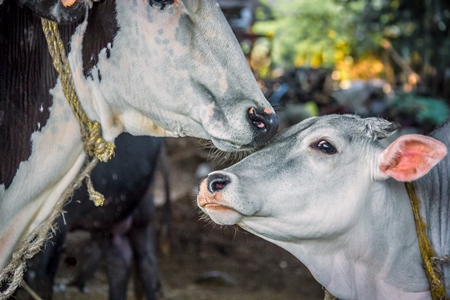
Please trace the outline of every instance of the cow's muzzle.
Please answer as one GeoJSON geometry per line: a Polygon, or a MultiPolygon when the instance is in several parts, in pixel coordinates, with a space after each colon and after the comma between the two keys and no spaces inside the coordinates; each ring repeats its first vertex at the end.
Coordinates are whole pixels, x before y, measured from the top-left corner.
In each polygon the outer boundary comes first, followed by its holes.
{"type": "Polygon", "coordinates": [[[262,110],[252,107],[248,111],[248,117],[250,122],[254,129],[255,134],[254,141],[258,146],[266,143],[274,136],[277,131],[279,123],[278,118],[274,112],[270,109],[266,109],[262,110]]]}

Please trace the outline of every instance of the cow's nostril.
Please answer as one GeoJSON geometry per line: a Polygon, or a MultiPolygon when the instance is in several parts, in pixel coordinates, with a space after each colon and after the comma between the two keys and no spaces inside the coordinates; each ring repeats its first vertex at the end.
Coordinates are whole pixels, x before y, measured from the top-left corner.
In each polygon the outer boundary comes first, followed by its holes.
{"type": "Polygon", "coordinates": [[[215,193],[225,188],[231,181],[229,177],[223,174],[218,173],[214,173],[214,174],[209,175],[207,179],[207,184],[209,192],[214,194],[215,193]]]}
{"type": "Polygon", "coordinates": [[[248,111],[248,116],[250,121],[255,129],[255,142],[259,145],[265,144],[267,142],[274,136],[278,128],[278,119],[275,113],[268,113],[262,110],[252,107],[248,111]]]}

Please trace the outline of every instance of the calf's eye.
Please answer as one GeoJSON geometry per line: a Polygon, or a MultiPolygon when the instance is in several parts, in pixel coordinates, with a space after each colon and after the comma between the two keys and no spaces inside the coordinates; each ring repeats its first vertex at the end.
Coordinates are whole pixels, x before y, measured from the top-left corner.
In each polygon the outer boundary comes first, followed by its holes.
{"type": "Polygon", "coordinates": [[[321,140],[316,144],[316,148],[323,152],[323,153],[328,154],[333,154],[337,153],[336,147],[335,149],[334,146],[327,141],[325,140],[321,140]]]}

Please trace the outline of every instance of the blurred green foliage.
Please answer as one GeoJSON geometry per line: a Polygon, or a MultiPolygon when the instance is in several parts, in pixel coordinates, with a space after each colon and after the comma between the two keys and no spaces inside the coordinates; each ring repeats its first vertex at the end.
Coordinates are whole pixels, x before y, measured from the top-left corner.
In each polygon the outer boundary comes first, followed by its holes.
{"type": "Polygon", "coordinates": [[[333,67],[337,61],[348,60],[357,60],[369,53],[380,56],[382,52],[380,43],[383,38],[388,39],[399,54],[416,72],[422,75],[441,73],[450,68],[450,0],[321,0],[317,1],[303,0],[261,0],[262,5],[256,13],[257,21],[254,26],[254,32],[259,33],[273,33],[274,40],[272,52],[272,61],[278,66],[306,65],[314,67],[318,66],[333,67]]]}
{"type": "MultiPolygon", "coordinates": [[[[359,19],[364,20],[365,30],[370,36],[377,32],[381,32],[384,37],[390,40],[393,46],[412,67],[415,71],[424,75],[435,72],[441,72],[450,67],[450,1],[446,0],[394,0],[390,1],[380,0],[366,0],[366,5],[359,19]]],[[[352,2],[352,0],[347,0],[346,3],[352,2]]]]}
{"type": "Polygon", "coordinates": [[[257,21],[253,28],[255,33],[266,34],[270,33],[274,35],[274,45],[272,53],[273,61],[280,66],[304,65],[319,66],[333,66],[337,60],[343,59],[351,53],[359,40],[354,37],[358,27],[354,20],[364,7],[362,1],[346,4],[339,3],[333,0],[322,0],[318,1],[302,0],[291,1],[287,0],[272,1],[268,0],[260,0],[263,5],[256,12],[257,21]]]}

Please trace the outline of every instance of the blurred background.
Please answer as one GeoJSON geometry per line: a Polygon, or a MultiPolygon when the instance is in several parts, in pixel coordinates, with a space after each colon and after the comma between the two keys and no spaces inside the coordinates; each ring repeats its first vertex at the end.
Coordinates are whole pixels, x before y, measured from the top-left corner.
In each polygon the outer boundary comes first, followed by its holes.
{"type": "MultiPolygon", "coordinates": [[[[402,124],[400,134],[407,132],[428,133],[450,115],[450,0],[219,0],[220,4],[264,93],[279,113],[283,129],[308,117],[334,113],[346,113],[382,117],[402,124]]],[[[166,139],[165,158],[160,164],[169,171],[170,191],[170,232],[167,236],[167,211],[164,204],[166,198],[163,177],[160,172],[151,187],[156,205],[153,222],[157,233],[157,253],[162,281],[161,299],[323,299],[322,288],[300,262],[287,252],[236,227],[221,227],[204,220],[194,202],[199,180],[212,170],[226,167],[230,163],[215,157],[202,141],[191,138],[166,139]]],[[[55,299],[106,299],[108,288],[103,268],[99,268],[82,294],[70,284],[83,260],[78,254],[89,244],[90,233],[75,231],[67,238],[55,288],[55,299]]],[[[130,283],[129,299],[136,298],[130,283]]]]}
{"type": "Polygon", "coordinates": [[[267,96],[279,110],[287,126],[291,125],[308,116],[335,113],[356,113],[363,116],[380,116],[399,123],[404,127],[412,127],[419,132],[427,132],[449,116],[450,78],[450,2],[443,0],[325,0],[321,1],[293,0],[259,0],[230,1],[222,0],[224,8],[253,70],[267,96]]]}

